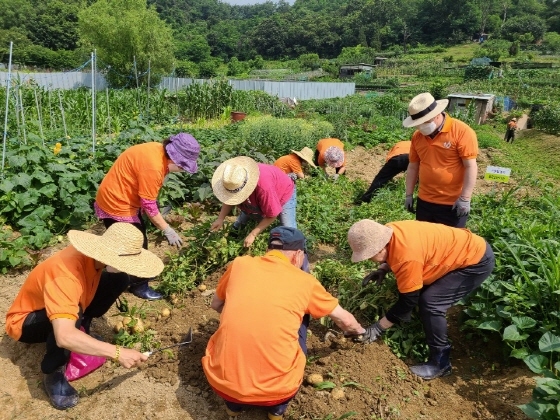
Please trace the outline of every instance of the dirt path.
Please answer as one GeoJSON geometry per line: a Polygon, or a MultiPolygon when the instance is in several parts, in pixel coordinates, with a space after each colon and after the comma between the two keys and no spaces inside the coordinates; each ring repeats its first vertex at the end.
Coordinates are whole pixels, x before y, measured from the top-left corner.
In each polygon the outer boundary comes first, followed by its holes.
{"type": "MultiPolygon", "coordinates": [[[[504,366],[497,344],[467,337],[457,328],[460,311],[456,310],[450,316],[450,337],[453,343],[452,359],[455,373],[446,378],[425,382],[410,374],[406,363],[395,357],[383,342],[364,346],[353,344],[340,337],[323,340],[326,330],[319,322],[313,320],[309,340],[309,363],[305,373],[319,373],[345,390],[343,399],[334,399],[329,392],[304,386],[290,407],[286,419],[334,420],[346,413],[355,412],[351,419],[440,419],[444,420],[497,419],[520,420],[526,418],[516,406],[529,401],[534,382],[531,373],[521,365],[504,366]]],[[[43,344],[29,345],[14,342],[4,332],[4,317],[0,317],[0,373],[0,419],[149,419],[216,420],[227,419],[223,404],[211,391],[203,375],[200,363],[207,341],[218,325],[218,315],[208,307],[212,294],[194,291],[173,307],[167,302],[152,302],[146,307],[155,313],[166,305],[172,308],[171,317],[158,320],[151,314],[150,320],[162,345],[178,342],[192,325],[194,333],[192,344],[175,352],[173,358],[155,354],[141,369],[127,370],[108,361],[97,371],[73,383],[82,395],[78,406],[65,412],[51,408],[43,389],[39,365],[44,349],[43,344]]],[[[349,153],[349,160],[354,163],[353,172],[369,182],[383,163],[385,152],[380,149],[377,153],[359,148],[349,153]]],[[[5,314],[28,273],[0,276],[0,313],[5,314]]],[[[105,317],[95,320],[92,329],[109,342],[113,336],[112,328],[116,321],[114,309],[105,317]]],[[[238,419],[247,420],[266,419],[265,411],[254,409],[245,413],[238,419]]],[[[215,289],[220,273],[216,273],[205,282],[209,290],[215,289]]],[[[163,244],[152,245],[152,250],[162,256],[170,249],[163,244]]],[[[139,306],[142,302],[127,293],[128,302],[139,306]]],[[[42,260],[57,249],[48,249],[42,255],[42,260]]]]}

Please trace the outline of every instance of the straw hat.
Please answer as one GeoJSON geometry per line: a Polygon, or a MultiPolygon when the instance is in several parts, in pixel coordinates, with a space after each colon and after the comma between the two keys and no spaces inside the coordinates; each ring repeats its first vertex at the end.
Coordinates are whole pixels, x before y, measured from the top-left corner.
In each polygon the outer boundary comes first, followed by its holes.
{"type": "Polygon", "coordinates": [[[393,233],[393,229],[389,227],[368,219],[364,219],[352,225],[348,232],[348,241],[353,253],[351,259],[352,262],[359,262],[369,259],[379,253],[389,242],[393,233]]]}
{"type": "Polygon", "coordinates": [[[437,100],[437,102],[430,93],[426,92],[414,97],[409,104],[408,109],[409,116],[403,121],[403,126],[407,128],[417,126],[431,119],[443,111],[447,106],[449,102],[447,99],[437,100]]]}
{"type": "Polygon", "coordinates": [[[74,230],[70,230],[67,235],[70,242],[79,252],[102,263],[133,276],[144,278],[153,278],[162,272],[164,265],[160,258],[151,252],[142,248],[144,237],[140,230],[131,224],[119,222],[112,225],[100,236],[86,232],[74,230]]]}
{"type": "Polygon", "coordinates": [[[291,153],[294,153],[313,167],[317,167],[316,166],[313,161],[313,152],[309,147],[305,147],[299,151],[291,150],[291,153]]]}
{"type": "Polygon", "coordinates": [[[255,189],[257,185],[259,177],[259,170],[258,165],[252,158],[245,156],[238,156],[222,163],[215,171],[212,178],[212,187],[214,195],[223,203],[229,205],[238,205],[247,199],[255,189]]]}
{"type": "Polygon", "coordinates": [[[510,120],[516,122],[517,121],[517,117],[516,119],[515,117],[510,120]]]}

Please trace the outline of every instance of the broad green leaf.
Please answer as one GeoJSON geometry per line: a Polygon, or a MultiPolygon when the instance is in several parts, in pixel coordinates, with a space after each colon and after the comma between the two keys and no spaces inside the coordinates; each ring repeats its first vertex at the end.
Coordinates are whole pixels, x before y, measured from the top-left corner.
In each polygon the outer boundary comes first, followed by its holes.
{"type": "Polygon", "coordinates": [[[12,191],[15,186],[16,185],[9,180],[4,180],[0,185],[0,190],[5,193],[12,191]]]}
{"type": "Polygon", "coordinates": [[[25,173],[19,173],[17,174],[11,178],[11,181],[17,186],[21,186],[26,189],[30,188],[32,178],[31,177],[31,176],[25,173]]]}
{"type": "Polygon", "coordinates": [[[545,352],[543,353],[555,351],[556,352],[560,352],[560,337],[557,336],[549,332],[546,332],[539,341],[539,347],[540,351],[545,352]]]}
{"type": "Polygon", "coordinates": [[[26,156],[27,160],[37,164],[41,162],[41,160],[44,156],[44,153],[38,150],[31,150],[26,156]]]}
{"type": "Polygon", "coordinates": [[[9,156],[7,160],[8,166],[12,167],[17,168],[21,167],[27,163],[26,157],[19,155],[16,156],[9,156]]]}
{"type": "Polygon", "coordinates": [[[482,329],[496,331],[500,331],[502,327],[502,323],[499,321],[487,321],[480,323],[477,328],[482,329]]]}
{"type": "Polygon", "coordinates": [[[547,368],[548,360],[544,355],[537,354],[533,354],[526,357],[524,361],[531,371],[540,374],[547,368]]]}
{"type": "Polygon", "coordinates": [[[526,415],[532,419],[542,419],[542,413],[543,413],[554,407],[552,404],[545,404],[539,403],[535,401],[531,401],[531,402],[527,404],[519,405],[518,406],[526,415]]]}
{"type": "Polygon", "coordinates": [[[35,170],[32,175],[33,178],[39,181],[43,184],[46,184],[54,182],[51,176],[47,173],[41,170],[35,170]]]}
{"type": "Polygon", "coordinates": [[[525,317],[512,317],[512,322],[520,329],[526,329],[533,328],[537,323],[533,318],[524,316],[525,317]]]}
{"type": "Polygon", "coordinates": [[[529,335],[527,334],[520,334],[516,326],[515,325],[511,325],[507,327],[506,327],[503,334],[503,339],[509,341],[521,341],[527,339],[529,335]]]}
{"type": "Polygon", "coordinates": [[[530,354],[528,349],[524,347],[523,347],[519,349],[513,349],[510,354],[511,357],[522,360],[524,359],[530,354]]]}
{"type": "Polygon", "coordinates": [[[47,184],[37,191],[41,194],[49,198],[53,198],[57,190],[57,188],[55,184],[47,184]]]}

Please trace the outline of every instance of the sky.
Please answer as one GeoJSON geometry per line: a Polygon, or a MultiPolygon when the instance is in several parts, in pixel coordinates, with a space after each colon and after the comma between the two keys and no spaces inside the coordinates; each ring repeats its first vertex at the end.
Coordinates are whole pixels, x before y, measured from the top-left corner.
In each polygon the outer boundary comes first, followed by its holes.
{"type": "MultiPolygon", "coordinates": [[[[227,3],[234,5],[248,5],[260,3],[264,3],[268,0],[221,0],[222,2],[227,3]]],[[[293,4],[295,0],[286,0],[288,3],[293,4]]],[[[270,1],[277,2],[276,0],[272,0],[270,1]]]]}

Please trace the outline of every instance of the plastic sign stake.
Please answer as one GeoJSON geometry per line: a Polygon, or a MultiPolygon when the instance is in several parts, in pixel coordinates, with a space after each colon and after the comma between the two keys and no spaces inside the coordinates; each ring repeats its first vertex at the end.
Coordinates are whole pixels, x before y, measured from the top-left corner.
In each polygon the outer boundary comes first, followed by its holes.
{"type": "Polygon", "coordinates": [[[484,179],[488,181],[501,182],[507,183],[509,181],[511,173],[511,168],[500,167],[494,166],[488,166],[485,174],[484,179]]]}

